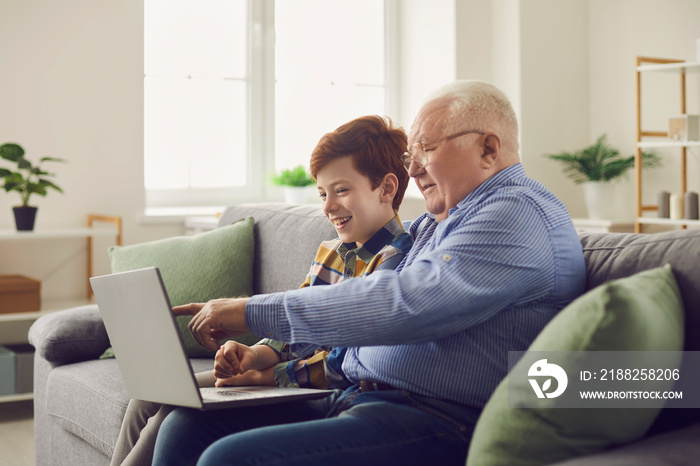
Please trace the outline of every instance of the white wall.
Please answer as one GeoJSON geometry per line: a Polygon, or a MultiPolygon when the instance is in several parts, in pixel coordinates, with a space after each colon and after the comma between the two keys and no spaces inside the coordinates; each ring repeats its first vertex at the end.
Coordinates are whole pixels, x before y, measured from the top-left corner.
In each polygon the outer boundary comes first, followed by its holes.
{"type": "MultiPolygon", "coordinates": [[[[393,119],[408,131],[426,96],[432,91],[456,78],[457,54],[456,50],[457,42],[456,38],[455,5],[455,0],[398,0],[400,45],[399,62],[399,81],[402,93],[399,99],[398,115],[393,119]]],[[[399,214],[403,220],[409,220],[425,212],[425,203],[416,186],[411,182],[404,198],[399,214]]]]}
{"type": "Polygon", "coordinates": [[[456,53],[455,26],[454,22],[455,12],[455,0],[400,0],[398,3],[400,36],[399,81],[402,92],[400,103],[399,114],[395,119],[408,130],[426,95],[438,87],[455,79],[456,53]]]}
{"type": "MultiPolygon", "coordinates": [[[[589,142],[588,0],[493,0],[489,2],[474,0],[456,0],[454,11],[442,20],[447,28],[453,16],[455,23],[456,79],[479,79],[491,82],[503,90],[509,97],[520,120],[522,160],[529,176],[542,182],[564,202],[574,216],[585,216],[580,189],[561,175],[561,170],[545,158],[543,154],[574,149],[589,142]]],[[[412,207],[420,208],[417,201],[413,201],[412,207]]]]}
{"type": "MultiPolygon", "coordinates": [[[[89,212],[123,216],[124,222],[124,241],[131,243],[182,233],[182,226],[145,226],[138,223],[136,216],[144,207],[142,155],[143,151],[143,2],[138,0],[2,0],[0,7],[0,142],[17,142],[23,146],[32,161],[46,155],[68,159],[68,164],[48,166],[57,174],[55,181],[66,193],[50,192],[46,198],[35,197],[30,201],[39,207],[37,228],[82,225],[89,212]]],[[[0,243],[0,273],[23,273],[42,280],[44,298],[64,298],[84,293],[85,265],[84,240],[0,243]]],[[[14,193],[0,195],[0,229],[14,229],[11,207],[20,198],[14,193]]],[[[107,273],[105,245],[98,245],[98,273],[107,273]]]]}
{"type": "Polygon", "coordinates": [[[543,155],[578,148],[589,144],[589,106],[588,29],[586,21],[588,14],[588,0],[522,0],[520,4],[520,98],[521,156],[528,175],[544,184],[565,203],[573,217],[585,216],[580,188],[562,175],[561,168],[543,155]]]}

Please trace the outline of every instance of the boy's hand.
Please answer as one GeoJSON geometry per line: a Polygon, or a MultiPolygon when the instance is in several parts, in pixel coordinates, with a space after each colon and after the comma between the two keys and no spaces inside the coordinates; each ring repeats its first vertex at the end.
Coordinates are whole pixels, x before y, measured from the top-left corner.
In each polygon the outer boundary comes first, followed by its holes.
{"type": "Polygon", "coordinates": [[[280,357],[272,348],[266,345],[256,345],[249,347],[243,344],[233,341],[228,341],[220,347],[215,356],[215,360],[214,373],[215,377],[222,379],[242,374],[250,370],[260,370],[270,368],[280,362],[280,357]]]}
{"type": "Polygon", "coordinates": [[[257,353],[254,349],[245,345],[232,341],[228,341],[220,347],[215,356],[214,376],[218,379],[224,379],[242,374],[251,369],[256,370],[257,353]]]}
{"type": "Polygon", "coordinates": [[[249,370],[242,374],[233,376],[228,378],[217,378],[215,385],[217,387],[232,386],[257,385],[275,386],[273,367],[262,370],[249,370]]]}

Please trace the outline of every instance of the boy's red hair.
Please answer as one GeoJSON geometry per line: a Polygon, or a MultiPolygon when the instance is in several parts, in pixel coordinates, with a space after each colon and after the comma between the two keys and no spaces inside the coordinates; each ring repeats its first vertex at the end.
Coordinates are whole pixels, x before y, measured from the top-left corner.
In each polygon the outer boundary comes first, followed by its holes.
{"type": "Polygon", "coordinates": [[[315,179],[318,172],[331,161],[341,157],[351,156],[353,165],[357,171],[369,178],[373,190],[380,186],[382,178],[388,173],[393,173],[398,179],[398,188],[392,204],[394,210],[398,211],[408,184],[409,176],[401,160],[402,154],[406,151],[407,143],[407,136],[402,128],[393,126],[390,119],[374,115],[370,115],[357,118],[324,135],[319,141],[312,153],[310,163],[310,173],[315,179]]]}

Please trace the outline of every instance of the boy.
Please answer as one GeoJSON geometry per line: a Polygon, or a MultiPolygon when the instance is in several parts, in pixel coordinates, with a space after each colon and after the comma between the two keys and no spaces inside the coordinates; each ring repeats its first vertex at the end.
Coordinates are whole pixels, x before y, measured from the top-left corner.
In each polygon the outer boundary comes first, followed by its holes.
{"type": "MultiPolygon", "coordinates": [[[[407,137],[402,129],[393,127],[390,120],[375,116],[364,116],[351,121],[322,137],[311,155],[311,174],[316,178],[324,213],[338,231],[339,239],[322,243],[303,287],[338,283],[344,279],[364,276],[378,269],[396,267],[412,245],[412,238],[403,228],[396,215],[410,178],[400,158],[407,147],[407,137]]],[[[263,340],[251,348],[227,343],[217,352],[215,371],[218,386],[229,385],[331,386],[343,386],[343,377],[340,368],[344,351],[336,347],[330,354],[324,351],[313,354],[316,347],[293,347],[270,340],[263,340]],[[232,354],[240,354],[240,365],[227,363],[232,354]],[[313,355],[310,359],[296,357],[296,355],[313,355]]],[[[111,464],[151,465],[157,431],[163,420],[173,407],[132,400],[127,410],[111,464]]],[[[212,372],[196,374],[200,387],[213,385],[212,372]]]]}
{"type": "MultiPolygon", "coordinates": [[[[311,157],[311,174],[315,178],[325,214],[338,232],[339,238],[321,244],[303,287],[338,283],[346,279],[368,275],[375,270],[395,268],[412,245],[412,238],[403,228],[396,214],[408,182],[408,175],[400,160],[399,154],[404,142],[399,130],[392,129],[390,123],[375,115],[356,119],[325,135],[318,144],[311,157]]],[[[342,374],[341,365],[345,351],[341,348],[318,350],[309,358],[296,358],[296,354],[307,354],[311,348],[299,347],[292,350],[284,343],[265,339],[252,347],[231,341],[224,344],[217,354],[214,374],[217,378],[216,386],[235,385],[277,385],[281,387],[343,388],[349,385],[342,374]]]]}

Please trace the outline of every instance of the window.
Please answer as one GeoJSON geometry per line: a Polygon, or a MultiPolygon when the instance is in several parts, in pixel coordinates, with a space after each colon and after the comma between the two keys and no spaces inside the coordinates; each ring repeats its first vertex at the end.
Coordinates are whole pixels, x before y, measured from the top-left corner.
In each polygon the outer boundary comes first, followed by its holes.
{"type": "Polygon", "coordinates": [[[144,121],[145,183],[148,207],[208,205],[220,205],[269,198],[268,179],[273,172],[301,164],[307,166],[310,153],[322,134],[355,117],[368,113],[390,114],[387,57],[387,45],[397,43],[390,37],[384,0],[184,0],[145,0],[144,121]]]}

